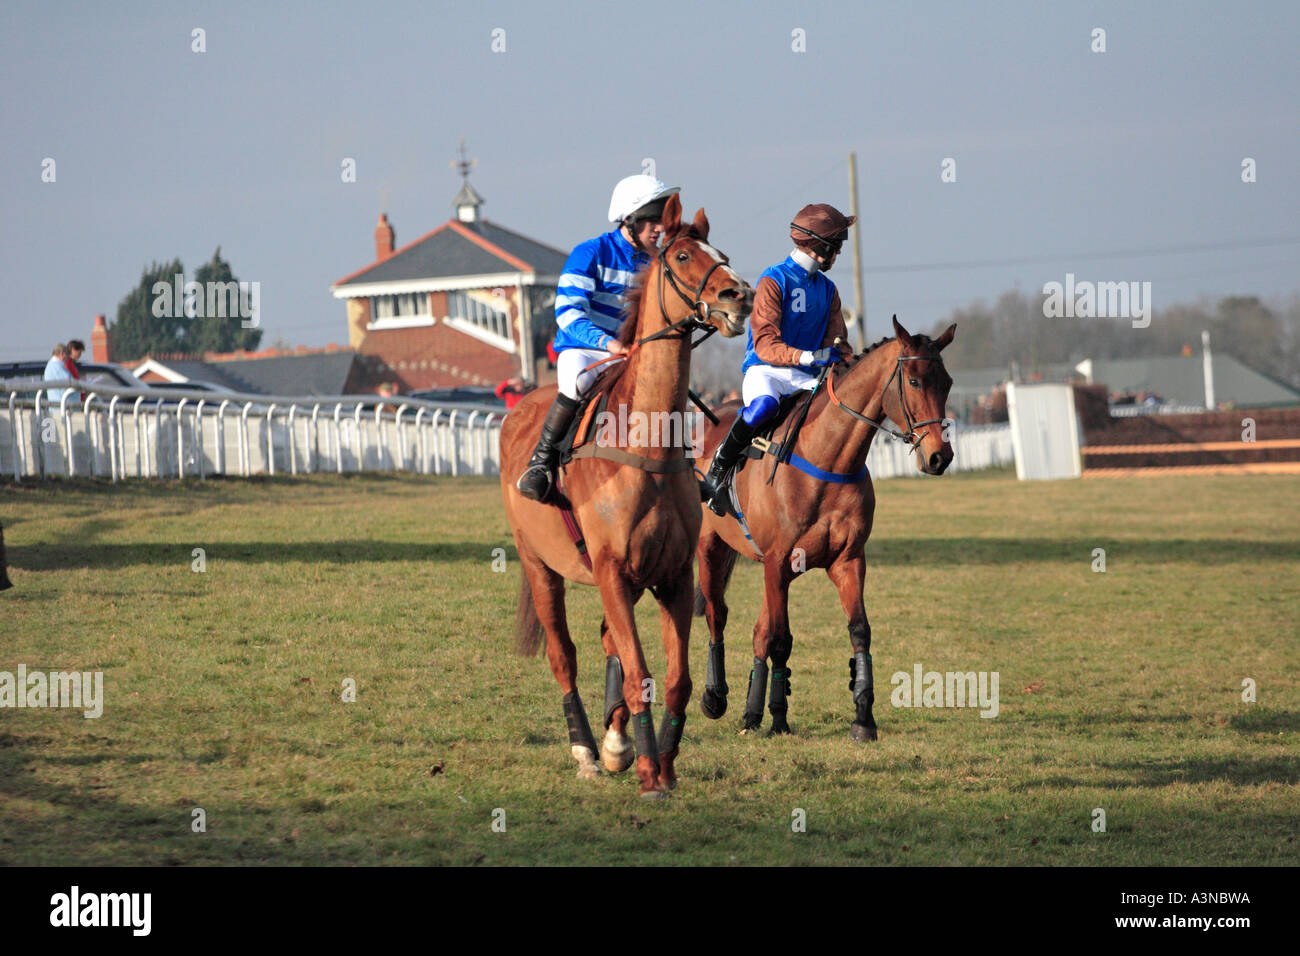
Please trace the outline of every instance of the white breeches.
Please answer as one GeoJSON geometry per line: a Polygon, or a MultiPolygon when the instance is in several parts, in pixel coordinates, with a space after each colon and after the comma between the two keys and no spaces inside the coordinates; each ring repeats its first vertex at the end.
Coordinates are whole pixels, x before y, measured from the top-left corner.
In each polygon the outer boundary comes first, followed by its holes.
{"type": "Polygon", "coordinates": [[[595,380],[611,363],[606,363],[588,371],[582,371],[593,363],[609,357],[611,352],[592,349],[573,348],[561,351],[558,356],[557,365],[557,383],[559,391],[571,399],[577,399],[593,384],[595,380]]]}
{"type": "Polygon", "coordinates": [[[754,365],[745,371],[742,387],[742,397],[745,405],[749,406],[756,398],[766,395],[778,401],[783,397],[792,394],[799,389],[810,390],[816,386],[817,376],[797,367],[754,365]]]}

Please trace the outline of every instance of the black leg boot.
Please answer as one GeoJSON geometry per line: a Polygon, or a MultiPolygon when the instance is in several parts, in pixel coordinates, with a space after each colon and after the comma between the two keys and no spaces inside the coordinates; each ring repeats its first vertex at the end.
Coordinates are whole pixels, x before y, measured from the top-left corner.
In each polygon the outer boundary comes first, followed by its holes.
{"type": "Polygon", "coordinates": [[[747,424],[742,416],[738,416],[727,435],[716,451],[713,461],[708,473],[701,482],[701,497],[716,515],[725,516],[727,512],[726,477],[751,442],[758,427],[747,424]]]}
{"type": "Polygon", "coordinates": [[[550,496],[553,485],[553,473],[558,453],[556,446],[561,441],[572,421],[573,416],[581,403],[562,394],[558,394],[543,423],[539,440],[526,469],[515,485],[523,496],[535,501],[544,501],[550,496]]]}

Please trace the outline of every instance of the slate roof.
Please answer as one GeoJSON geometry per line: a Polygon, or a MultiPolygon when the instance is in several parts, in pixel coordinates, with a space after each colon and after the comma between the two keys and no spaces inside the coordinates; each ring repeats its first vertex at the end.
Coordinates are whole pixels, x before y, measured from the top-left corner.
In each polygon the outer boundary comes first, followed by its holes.
{"type": "Polygon", "coordinates": [[[332,396],[343,394],[355,354],[351,348],[327,352],[209,361],[182,359],[153,359],[157,364],[162,365],[188,379],[224,386],[238,392],[272,395],[309,396],[317,395],[332,396]]]}
{"type": "MultiPolygon", "coordinates": [[[[1111,391],[1151,391],[1167,401],[1180,404],[1199,405],[1204,404],[1203,358],[1198,352],[1191,356],[1176,356],[1142,359],[1093,361],[1093,381],[1106,384],[1111,391]]],[[[1300,404],[1300,393],[1256,371],[1229,354],[1216,353],[1212,355],[1214,389],[1216,402],[1233,402],[1238,405],[1262,406],[1300,404]]]]}
{"type": "Polygon", "coordinates": [[[229,360],[219,362],[205,363],[209,369],[217,369],[222,376],[245,384],[239,390],[265,394],[300,395],[326,395],[333,396],[343,394],[354,354],[350,349],[326,353],[229,360]]]}
{"type": "MultiPolygon", "coordinates": [[[[1117,360],[1093,360],[1092,381],[1104,385],[1112,393],[1145,391],[1155,393],[1168,402],[1187,405],[1204,405],[1203,358],[1199,351],[1191,356],[1170,356],[1117,360]]],[[[1239,406],[1300,405],[1300,392],[1259,373],[1230,355],[1220,352],[1212,355],[1216,402],[1233,402],[1239,406]]],[[[999,367],[976,369],[948,369],[954,380],[953,395],[983,395],[1010,377],[1009,368],[999,367]]],[[[1041,382],[1066,382],[1078,374],[1073,363],[1049,365],[1037,370],[1022,368],[1022,377],[1027,378],[1034,371],[1042,371],[1041,382]]]]}
{"type": "Polygon", "coordinates": [[[468,223],[451,220],[431,232],[396,251],[389,257],[364,268],[334,283],[334,288],[375,283],[450,278],[472,275],[525,272],[559,276],[568,254],[486,220],[468,223]]]}

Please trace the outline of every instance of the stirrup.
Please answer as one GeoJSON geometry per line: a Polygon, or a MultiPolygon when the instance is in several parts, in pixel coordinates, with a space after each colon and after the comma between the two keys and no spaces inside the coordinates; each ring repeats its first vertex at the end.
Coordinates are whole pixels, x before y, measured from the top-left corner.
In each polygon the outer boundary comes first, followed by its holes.
{"type": "Polygon", "coordinates": [[[551,497],[554,489],[555,480],[552,468],[545,464],[534,464],[527,467],[516,483],[517,490],[526,498],[540,502],[545,502],[551,497]],[[524,486],[526,480],[530,474],[540,469],[546,477],[546,484],[544,490],[535,497],[524,486]]]}
{"type": "Polygon", "coordinates": [[[731,481],[734,480],[734,467],[724,474],[713,493],[706,501],[708,509],[720,517],[725,517],[729,514],[731,481]]]}

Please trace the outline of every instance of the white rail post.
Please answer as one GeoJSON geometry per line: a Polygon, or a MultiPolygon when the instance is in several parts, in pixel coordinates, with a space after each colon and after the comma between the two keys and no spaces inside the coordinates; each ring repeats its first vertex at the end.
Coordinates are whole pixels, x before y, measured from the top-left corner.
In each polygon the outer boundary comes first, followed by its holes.
{"type": "Polygon", "coordinates": [[[11,391],[8,404],[11,436],[11,446],[13,450],[13,460],[14,478],[16,482],[21,481],[22,476],[20,469],[19,423],[16,413],[16,403],[17,395],[16,391],[11,391]]]}
{"type": "Polygon", "coordinates": [[[99,438],[99,430],[97,425],[92,425],[90,413],[90,406],[99,400],[95,393],[89,392],[83,402],[83,422],[89,442],[91,452],[90,477],[97,476],[101,454],[99,438]]]}
{"type": "Polygon", "coordinates": [[[155,477],[163,477],[163,466],[161,444],[162,429],[161,424],[161,412],[164,399],[160,398],[155,401],[154,415],[155,421],[153,459],[155,477]]]}
{"type": "Polygon", "coordinates": [[[142,438],[142,425],[140,413],[140,407],[145,396],[138,396],[132,407],[133,415],[133,424],[135,436],[136,477],[147,477],[147,470],[148,456],[145,441],[147,434],[147,423],[144,424],[142,438]]]}
{"type": "Polygon", "coordinates": [[[454,477],[459,475],[459,446],[458,435],[455,429],[455,421],[459,410],[453,410],[449,419],[449,427],[451,450],[451,473],[454,477]]]}
{"type": "Polygon", "coordinates": [[[267,439],[267,474],[271,476],[275,475],[274,466],[273,429],[273,415],[276,408],[276,403],[271,403],[266,413],[267,439]]]}
{"type": "Polygon", "coordinates": [[[386,455],[390,462],[392,458],[385,429],[383,427],[382,417],[383,403],[381,402],[375,405],[375,418],[377,453],[377,470],[384,470],[384,462],[386,455]]]}
{"type": "Polygon", "coordinates": [[[311,474],[320,467],[319,439],[319,430],[318,417],[321,403],[316,403],[313,407],[311,419],[311,444],[307,459],[307,472],[311,474]]]}
{"type": "MultiPolygon", "coordinates": [[[[37,466],[36,470],[40,477],[44,478],[47,471],[44,442],[37,443],[33,439],[33,448],[37,461],[37,466]]],[[[36,432],[42,431],[41,414],[41,406],[45,398],[45,391],[37,391],[34,403],[33,427],[36,432]]]]}
{"type": "Polygon", "coordinates": [[[438,430],[439,420],[443,413],[443,409],[436,409],[432,418],[431,431],[431,438],[433,445],[434,452],[433,457],[433,474],[441,474],[442,446],[438,430]]]}
{"type": "MultiPolygon", "coordinates": [[[[70,414],[67,409],[67,404],[72,393],[70,389],[65,391],[60,401],[60,413],[65,423],[65,442],[67,450],[67,460],[65,464],[65,476],[70,477],[75,476],[75,460],[73,452],[72,432],[70,414]]],[[[36,422],[39,427],[39,414],[36,422]]],[[[41,475],[44,477],[44,467],[41,475]]]]}
{"type": "MultiPolygon", "coordinates": [[[[114,436],[118,446],[119,468],[122,477],[126,478],[124,419],[124,413],[120,410],[115,417],[116,427],[114,432],[114,436]]],[[[109,417],[112,419],[111,412],[109,417]]]]}
{"type": "Polygon", "coordinates": [[[216,473],[225,475],[225,440],[224,415],[227,406],[231,404],[230,400],[226,399],[219,405],[215,423],[217,434],[217,443],[214,462],[216,473]]]}
{"type": "Polygon", "coordinates": [[[481,458],[482,468],[480,474],[487,475],[491,473],[489,467],[492,463],[490,432],[494,417],[494,413],[488,413],[483,423],[482,436],[481,458]]]}
{"type": "Polygon", "coordinates": [[[395,414],[395,427],[400,458],[399,468],[404,471],[408,469],[407,463],[409,447],[409,443],[402,429],[401,420],[403,413],[409,409],[409,405],[403,402],[398,408],[395,414]]]}
{"type": "Polygon", "coordinates": [[[199,480],[205,480],[205,458],[202,419],[202,414],[206,399],[200,399],[197,405],[195,413],[196,453],[199,480]]]}
{"type": "Polygon", "coordinates": [[[414,424],[417,450],[418,455],[416,469],[420,473],[427,473],[426,467],[427,451],[424,431],[421,425],[421,421],[427,410],[422,407],[417,410],[414,424]]]}
{"type": "Polygon", "coordinates": [[[291,403],[287,419],[287,423],[289,436],[289,453],[290,475],[297,475],[296,464],[296,435],[294,430],[295,416],[297,409],[297,403],[291,403]]]}
{"type": "Polygon", "coordinates": [[[343,474],[343,425],[341,417],[344,408],[340,403],[334,402],[334,464],[337,464],[339,476],[343,474]]]}
{"type": "Polygon", "coordinates": [[[356,447],[355,454],[358,472],[364,471],[364,443],[361,432],[362,428],[361,423],[361,415],[363,408],[362,404],[359,402],[355,404],[353,417],[355,430],[356,430],[355,443],[356,447]]]}
{"type": "Polygon", "coordinates": [[[118,457],[116,453],[116,432],[115,417],[116,409],[120,396],[114,395],[109,402],[108,418],[111,483],[116,483],[118,479],[118,457]]]}
{"type": "Polygon", "coordinates": [[[248,477],[251,472],[251,451],[248,439],[247,428],[248,416],[252,404],[245,399],[240,417],[241,423],[239,441],[241,476],[248,477]]]}
{"type": "Polygon", "coordinates": [[[183,412],[184,406],[188,403],[188,399],[183,398],[179,403],[176,410],[177,422],[177,458],[178,470],[177,475],[178,479],[183,479],[184,475],[183,464],[183,412]]]}

